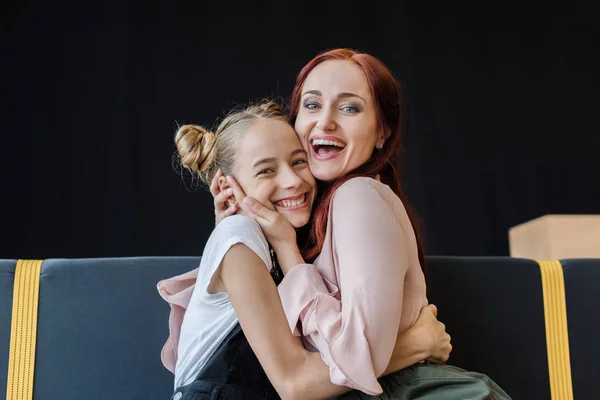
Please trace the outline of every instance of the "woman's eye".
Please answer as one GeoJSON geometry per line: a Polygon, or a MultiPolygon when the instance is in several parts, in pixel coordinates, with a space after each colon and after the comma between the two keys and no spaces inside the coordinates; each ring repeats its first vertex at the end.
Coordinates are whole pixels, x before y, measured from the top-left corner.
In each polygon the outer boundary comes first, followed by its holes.
{"type": "Polygon", "coordinates": [[[313,110],[317,108],[318,106],[318,104],[313,102],[306,102],[304,105],[304,107],[310,110],[313,110]]]}
{"type": "Polygon", "coordinates": [[[303,159],[298,159],[293,162],[293,166],[301,165],[303,164],[307,164],[307,161],[303,159]]]}
{"type": "Polygon", "coordinates": [[[361,110],[357,107],[352,105],[346,105],[348,106],[343,106],[342,109],[345,112],[352,113],[356,113],[360,111],[361,110]]]}

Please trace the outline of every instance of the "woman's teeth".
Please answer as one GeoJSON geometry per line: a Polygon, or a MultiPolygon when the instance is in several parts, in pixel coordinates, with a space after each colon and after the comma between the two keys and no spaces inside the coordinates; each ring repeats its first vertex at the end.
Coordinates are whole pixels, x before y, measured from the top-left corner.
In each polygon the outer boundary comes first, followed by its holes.
{"type": "Polygon", "coordinates": [[[278,207],[285,208],[295,207],[304,203],[306,198],[305,193],[301,195],[290,199],[287,199],[281,200],[275,203],[278,207]]]}
{"type": "Polygon", "coordinates": [[[313,139],[311,143],[312,143],[313,146],[324,146],[322,145],[333,146],[343,148],[347,146],[344,143],[336,141],[319,139],[313,139]]]}

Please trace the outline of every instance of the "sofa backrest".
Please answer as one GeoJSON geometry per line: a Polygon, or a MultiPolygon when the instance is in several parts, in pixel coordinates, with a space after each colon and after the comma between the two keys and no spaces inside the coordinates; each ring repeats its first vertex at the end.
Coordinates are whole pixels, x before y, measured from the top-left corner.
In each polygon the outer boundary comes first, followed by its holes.
{"type": "Polygon", "coordinates": [[[2,399],[6,398],[6,378],[8,374],[9,347],[11,332],[13,289],[14,273],[17,260],[0,260],[0,394],[2,399]]]}
{"type": "MultiPolygon", "coordinates": [[[[168,306],[159,296],[155,286],[159,280],[186,272],[199,266],[200,257],[144,257],[138,258],[74,259],[50,259],[43,262],[41,271],[33,394],[34,399],[166,399],[173,393],[173,376],[160,362],[160,352],[168,334],[168,306]]],[[[446,325],[454,346],[449,364],[488,374],[515,399],[551,399],[542,285],[539,265],[535,261],[500,257],[481,258],[469,257],[427,257],[428,300],[438,306],[440,318],[446,325]]],[[[600,260],[564,260],[563,265],[568,321],[573,391],[577,399],[593,398],[599,370],[593,363],[600,355],[600,315],[595,308],[600,302],[600,260]]],[[[9,353],[15,260],[0,260],[0,385],[5,391],[9,353]]]]}
{"type": "Polygon", "coordinates": [[[564,273],[570,356],[574,398],[579,399],[598,398],[598,385],[600,378],[600,367],[597,362],[600,358],[600,259],[570,259],[561,261],[564,273]]]}
{"type": "Polygon", "coordinates": [[[546,346],[543,299],[539,265],[534,261],[521,259],[446,257],[433,257],[428,260],[428,300],[438,306],[438,318],[446,324],[447,331],[452,337],[453,351],[448,363],[467,369],[484,373],[491,377],[515,399],[550,399],[549,377],[546,346]]]}
{"type": "Polygon", "coordinates": [[[449,363],[468,369],[485,373],[491,377],[515,399],[597,399],[597,381],[600,376],[600,368],[595,363],[600,357],[600,313],[597,308],[600,303],[600,259],[572,259],[555,262],[562,275],[549,279],[546,274],[546,288],[543,283],[539,262],[525,259],[497,257],[428,257],[428,300],[437,305],[439,319],[445,323],[452,338],[453,350],[449,363]],[[564,341],[561,341],[560,316],[566,312],[564,341]],[[561,311],[559,298],[562,294],[566,310],[561,311]],[[549,368],[549,353],[553,367],[552,373],[549,368]],[[568,387],[572,387],[572,397],[568,397],[568,387]],[[553,385],[554,393],[550,389],[553,385]]]}
{"type": "MultiPolygon", "coordinates": [[[[43,262],[40,281],[35,369],[33,391],[35,399],[86,399],[90,400],[121,399],[169,399],[173,390],[173,376],[160,362],[160,351],[168,335],[168,306],[159,296],[155,286],[159,280],[193,269],[199,264],[199,258],[173,257],[152,257],[148,258],[90,259],[48,259],[43,262]]],[[[1,354],[8,353],[8,342],[4,333],[4,324],[0,324],[1,354]]],[[[0,307],[6,308],[7,296],[3,290],[0,307]]],[[[6,368],[7,356],[2,356],[1,368],[6,368]]],[[[0,379],[0,383],[6,390],[6,385],[0,379]]],[[[2,280],[0,285],[9,286],[2,280]]]]}

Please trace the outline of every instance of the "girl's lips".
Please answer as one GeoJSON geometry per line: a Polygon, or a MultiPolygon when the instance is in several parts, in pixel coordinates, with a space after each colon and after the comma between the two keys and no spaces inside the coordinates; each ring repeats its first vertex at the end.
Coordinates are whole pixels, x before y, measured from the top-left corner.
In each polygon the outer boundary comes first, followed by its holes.
{"type": "Polygon", "coordinates": [[[295,211],[305,208],[308,204],[307,193],[305,193],[298,196],[291,198],[280,200],[274,203],[273,203],[276,207],[282,211],[288,211],[286,212],[295,211]],[[286,206],[286,203],[298,203],[293,205],[286,206]],[[297,202],[300,200],[300,203],[297,202]]]}
{"type": "Polygon", "coordinates": [[[283,207],[275,206],[282,211],[287,212],[291,212],[300,210],[305,208],[308,206],[308,202],[306,200],[301,204],[296,206],[290,207],[283,207]]]}

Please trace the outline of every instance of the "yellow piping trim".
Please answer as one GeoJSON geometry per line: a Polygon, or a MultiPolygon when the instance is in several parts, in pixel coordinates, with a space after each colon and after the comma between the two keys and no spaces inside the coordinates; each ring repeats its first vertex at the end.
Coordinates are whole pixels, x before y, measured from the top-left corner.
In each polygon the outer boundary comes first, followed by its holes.
{"type": "Polygon", "coordinates": [[[36,341],[38,308],[40,275],[42,260],[19,260],[16,264],[13,294],[13,303],[7,384],[6,400],[29,400],[33,398],[33,387],[36,341]]]}
{"type": "Polygon", "coordinates": [[[559,261],[553,260],[538,260],[541,272],[542,282],[547,349],[550,387],[552,400],[573,400],[573,395],[568,332],[566,304],[563,270],[559,261]]]}

